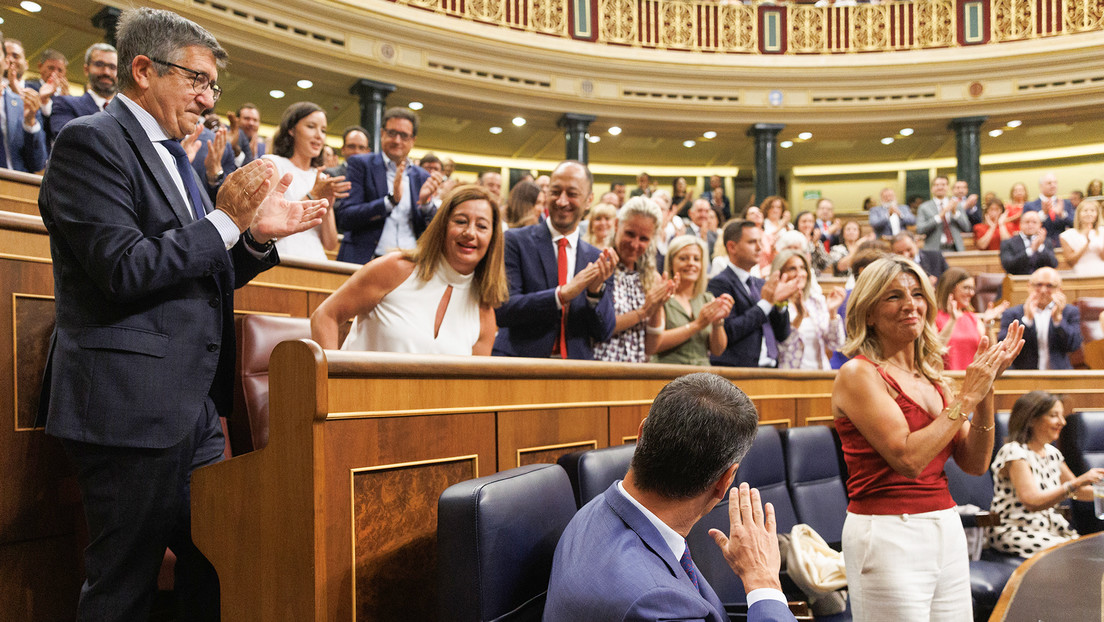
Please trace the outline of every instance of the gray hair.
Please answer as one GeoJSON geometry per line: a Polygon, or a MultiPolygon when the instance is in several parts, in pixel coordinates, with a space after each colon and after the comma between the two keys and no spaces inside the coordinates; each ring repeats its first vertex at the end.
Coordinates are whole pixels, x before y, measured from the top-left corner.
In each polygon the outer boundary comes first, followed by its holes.
{"type": "Polygon", "coordinates": [[[106,52],[118,54],[118,53],[115,47],[109,44],[100,42],[102,43],[96,43],[88,47],[84,56],[84,64],[87,65],[91,63],[91,57],[94,52],[106,52]]]}
{"type": "MultiPolygon", "coordinates": [[[[117,30],[118,54],[118,82],[120,91],[126,91],[134,86],[134,78],[131,72],[131,66],[135,57],[142,55],[167,61],[177,60],[187,47],[204,47],[212,53],[217,67],[224,67],[229,55],[209,32],[194,22],[169,11],[144,8],[124,11],[119,19],[117,30]]],[[[157,64],[157,75],[165,75],[171,68],[157,64]]]]}

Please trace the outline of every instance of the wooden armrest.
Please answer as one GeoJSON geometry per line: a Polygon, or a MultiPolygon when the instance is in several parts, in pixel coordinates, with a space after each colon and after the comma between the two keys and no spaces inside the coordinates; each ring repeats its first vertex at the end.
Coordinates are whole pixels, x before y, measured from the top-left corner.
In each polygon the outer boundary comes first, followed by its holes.
{"type": "Polygon", "coordinates": [[[975,522],[978,527],[993,527],[1001,525],[1001,517],[999,512],[993,512],[984,511],[976,513],[975,517],[975,522]]]}

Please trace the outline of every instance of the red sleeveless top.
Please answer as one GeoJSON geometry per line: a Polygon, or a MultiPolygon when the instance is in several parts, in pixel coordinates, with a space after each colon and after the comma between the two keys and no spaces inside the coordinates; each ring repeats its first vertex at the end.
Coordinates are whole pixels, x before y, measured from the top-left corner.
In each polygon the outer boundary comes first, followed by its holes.
{"type": "MultiPolygon", "coordinates": [[[[840,437],[848,472],[847,488],[850,500],[848,511],[856,514],[875,515],[913,514],[953,508],[955,504],[949,492],[944,467],[945,462],[952,454],[955,444],[953,440],[937,454],[916,479],[910,479],[896,472],[870,444],[847,417],[838,417],[833,421],[840,437]]],[[[918,431],[934,421],[931,415],[902,391],[898,383],[880,367],[874,365],[880,376],[897,394],[895,400],[900,408],[911,431],[918,431]]],[[[939,385],[935,385],[945,405],[946,399],[939,385]]],[[[860,355],[854,358],[875,364],[860,355]]]]}

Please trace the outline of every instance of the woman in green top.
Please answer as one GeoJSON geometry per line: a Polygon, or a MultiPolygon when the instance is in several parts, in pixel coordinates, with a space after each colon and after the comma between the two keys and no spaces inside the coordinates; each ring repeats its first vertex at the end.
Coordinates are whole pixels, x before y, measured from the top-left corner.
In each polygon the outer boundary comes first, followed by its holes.
{"type": "Polygon", "coordinates": [[[660,336],[653,362],[709,366],[709,354],[720,355],[727,347],[727,337],[723,324],[733,305],[733,300],[727,293],[716,299],[706,290],[707,274],[704,262],[706,251],[705,243],[695,236],[684,235],[675,238],[669,243],[665,263],[664,277],[676,281],[676,292],[664,305],[665,327],[660,336]]]}

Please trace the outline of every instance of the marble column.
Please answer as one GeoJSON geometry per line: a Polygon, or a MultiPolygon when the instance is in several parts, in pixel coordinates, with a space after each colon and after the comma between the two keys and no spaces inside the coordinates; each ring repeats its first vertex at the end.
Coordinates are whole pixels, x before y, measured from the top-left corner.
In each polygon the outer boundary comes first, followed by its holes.
{"type": "Polygon", "coordinates": [[[590,124],[597,118],[592,115],[566,113],[559,119],[558,126],[565,129],[566,154],[564,159],[577,160],[585,164],[588,164],[588,149],[587,132],[590,124]]]}
{"type": "Polygon", "coordinates": [[[755,170],[754,174],[755,186],[755,203],[761,203],[766,197],[778,194],[777,135],[786,125],[778,124],[756,123],[749,128],[747,135],[755,139],[755,170]]]}
{"type": "Polygon", "coordinates": [[[980,127],[988,118],[987,116],[954,118],[948,127],[956,132],[956,180],[963,180],[967,182],[971,194],[980,194],[980,143],[979,139],[980,127]]]}
{"type": "Polygon", "coordinates": [[[396,89],[395,85],[368,79],[360,79],[351,86],[349,92],[358,97],[360,110],[360,124],[368,130],[371,149],[375,154],[381,151],[381,140],[380,133],[385,106],[387,96],[396,89]]]}

